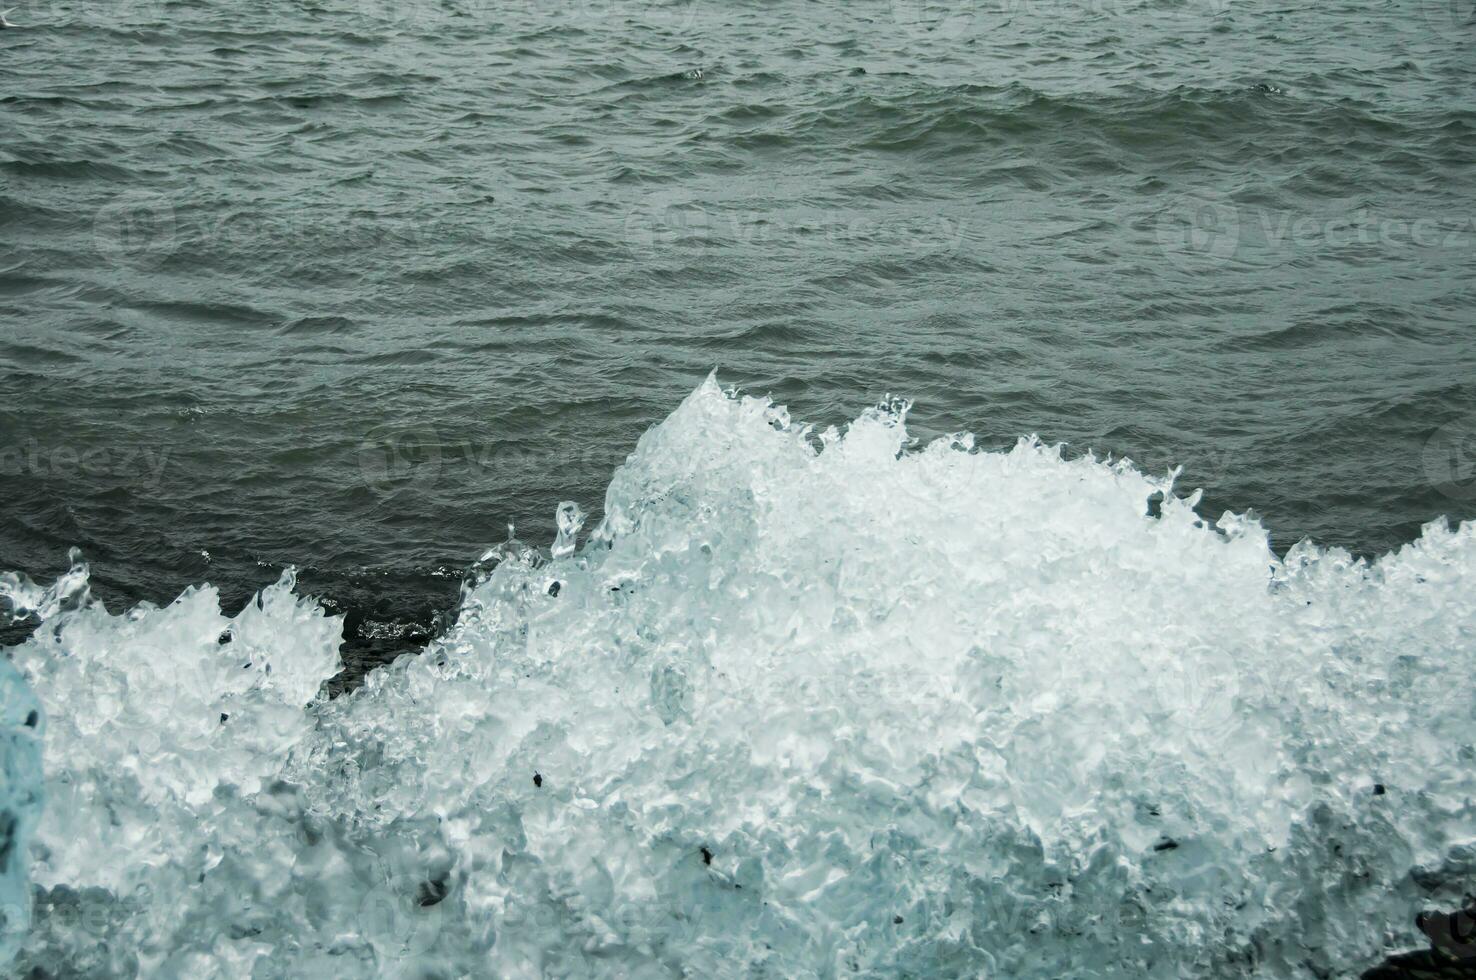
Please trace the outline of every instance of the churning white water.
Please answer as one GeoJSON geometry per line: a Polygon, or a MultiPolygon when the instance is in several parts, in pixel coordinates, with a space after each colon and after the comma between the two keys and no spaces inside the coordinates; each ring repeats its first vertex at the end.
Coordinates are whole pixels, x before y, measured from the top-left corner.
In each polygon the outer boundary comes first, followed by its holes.
{"type": "MultiPolygon", "coordinates": [[[[12,656],[45,712],[38,722],[24,685],[5,682],[7,809],[19,845],[35,823],[29,871],[36,910],[16,965],[91,976],[288,977],[1106,977],[1315,976],[1372,965],[1389,949],[1423,944],[1411,919],[1423,905],[1454,905],[1476,865],[1476,526],[1428,526],[1420,540],[1370,565],[1307,545],[1278,561],[1253,519],[1203,520],[1165,478],[1024,441],[1007,452],[977,452],[966,435],[910,447],[901,403],[866,411],[844,431],[812,432],[766,401],[724,393],[711,378],[645,437],[609,485],[604,523],[580,541],[580,514],[566,507],[551,560],[513,541],[496,550],[445,636],[331,702],[318,691],[337,670],[340,624],[284,577],[237,617],[223,616],[209,586],[116,616],[86,598],[85,567],[48,591],[11,576],[0,589],[44,622],[12,656]],[[46,809],[37,821],[32,753],[42,740],[46,809]]],[[[12,853],[0,898],[19,903],[26,863],[12,853]]]]}

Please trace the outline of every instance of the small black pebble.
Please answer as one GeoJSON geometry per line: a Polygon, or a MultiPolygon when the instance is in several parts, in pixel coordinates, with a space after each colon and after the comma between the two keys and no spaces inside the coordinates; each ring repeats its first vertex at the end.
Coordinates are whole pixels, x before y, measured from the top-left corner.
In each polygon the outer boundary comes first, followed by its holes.
{"type": "Polygon", "coordinates": [[[1383,783],[1376,783],[1373,788],[1373,795],[1380,796],[1385,794],[1386,789],[1383,783]]]}
{"type": "Polygon", "coordinates": [[[702,857],[705,865],[710,865],[712,862],[713,856],[710,850],[704,846],[701,850],[702,857]]]}
{"type": "Polygon", "coordinates": [[[228,713],[220,713],[220,723],[223,724],[228,721],[229,716],[228,713]]]}
{"type": "Polygon", "coordinates": [[[1166,840],[1154,845],[1153,849],[1156,853],[1176,849],[1179,845],[1177,841],[1171,839],[1166,840]]]}
{"type": "Polygon", "coordinates": [[[541,788],[543,781],[541,774],[535,773],[533,780],[535,787],[541,788]]]}
{"type": "Polygon", "coordinates": [[[28,713],[24,723],[26,727],[32,728],[36,727],[39,721],[38,713],[34,710],[33,710],[28,713]]]}
{"type": "Polygon", "coordinates": [[[904,922],[904,918],[900,915],[895,915],[893,919],[893,924],[901,924],[904,922]]]}
{"type": "Polygon", "coordinates": [[[446,881],[442,879],[436,879],[422,882],[417,890],[417,904],[422,908],[431,907],[440,903],[447,896],[448,888],[446,881]]]}
{"type": "Polygon", "coordinates": [[[556,597],[560,594],[561,588],[561,583],[557,581],[553,581],[549,586],[547,590],[548,595],[556,597]]]}

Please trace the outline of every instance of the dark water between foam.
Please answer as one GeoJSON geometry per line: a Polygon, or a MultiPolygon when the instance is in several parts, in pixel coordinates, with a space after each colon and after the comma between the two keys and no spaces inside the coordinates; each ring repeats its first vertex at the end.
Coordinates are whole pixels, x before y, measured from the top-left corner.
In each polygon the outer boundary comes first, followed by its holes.
{"type": "Polygon", "coordinates": [[[559,499],[597,511],[611,468],[708,373],[790,404],[796,418],[839,423],[890,391],[914,398],[913,427],[924,435],[969,428],[988,446],[1028,433],[1184,471],[1183,488],[1205,487],[1205,513],[1255,508],[1283,547],[1304,536],[1374,555],[1411,539],[1430,518],[1476,516],[1476,46],[1470,0],[1373,3],[1080,0],[711,3],[256,0],[235,4],[130,0],[21,5],[0,52],[0,567],[50,576],[78,544],[110,604],[168,600],[190,583],[215,582],[232,606],[294,563],[305,587],[350,614],[350,658],[377,659],[423,640],[470,560],[515,521],[520,537],[546,543],[559,499]]]}

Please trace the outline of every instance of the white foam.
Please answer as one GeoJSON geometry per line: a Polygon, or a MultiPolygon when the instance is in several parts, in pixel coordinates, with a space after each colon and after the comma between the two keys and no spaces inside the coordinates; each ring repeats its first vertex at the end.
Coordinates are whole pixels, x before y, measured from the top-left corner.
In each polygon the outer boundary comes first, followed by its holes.
{"type": "Polygon", "coordinates": [[[9,963],[24,939],[31,918],[27,875],[30,858],[30,839],[43,807],[42,776],[40,754],[44,723],[39,704],[26,683],[9,662],[0,659],[0,966],[9,963]]]}
{"type": "Polygon", "coordinates": [[[1229,516],[1210,527],[1165,479],[1024,441],[1007,453],[976,452],[965,435],[909,450],[901,403],[867,411],[844,432],[813,433],[764,400],[725,395],[711,379],[644,438],[608,488],[604,523],[576,548],[581,514],[565,507],[553,561],[513,542],[488,555],[497,567],[465,595],[459,623],[420,654],[373,673],[356,693],[328,702],[314,692],[337,668],[338,619],[293,596],[289,575],[237,618],[221,616],[213,589],[191,590],[169,607],[113,616],[94,603],[56,611],[14,656],[52,718],[45,735],[48,809],[35,845],[36,922],[19,963],[94,975],[631,977],[698,976],[1299,976],[1365,968],[1389,950],[1423,944],[1411,921],[1418,907],[1456,903],[1473,867],[1476,527],[1428,526],[1420,540],[1370,566],[1306,545],[1278,562],[1256,522],[1229,516]],[[1157,519],[1146,513],[1153,493],[1168,493],[1157,519]]]}

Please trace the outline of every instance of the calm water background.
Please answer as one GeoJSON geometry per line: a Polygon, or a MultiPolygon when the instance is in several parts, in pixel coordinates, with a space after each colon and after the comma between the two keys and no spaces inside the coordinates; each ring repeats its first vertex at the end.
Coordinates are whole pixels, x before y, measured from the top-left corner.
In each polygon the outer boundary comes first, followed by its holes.
{"type": "Polygon", "coordinates": [[[168,600],[190,583],[215,582],[231,607],[294,563],[306,587],[350,613],[351,657],[377,659],[420,641],[455,595],[460,571],[514,521],[520,537],[546,544],[556,502],[570,497],[596,513],[611,469],[706,373],[788,403],[798,419],[839,423],[890,391],[912,397],[918,435],[968,429],[998,447],[1025,433],[1128,456],[1153,469],[1184,464],[1183,487],[1205,487],[1205,513],[1255,508],[1283,548],[1304,536],[1374,555],[1409,540],[1434,516],[1476,517],[1476,30],[1470,1],[1042,0],[672,2],[420,0],[188,2],[96,1],[21,5],[0,51],[0,567],[52,576],[78,544],[110,604],[168,600]]]}

